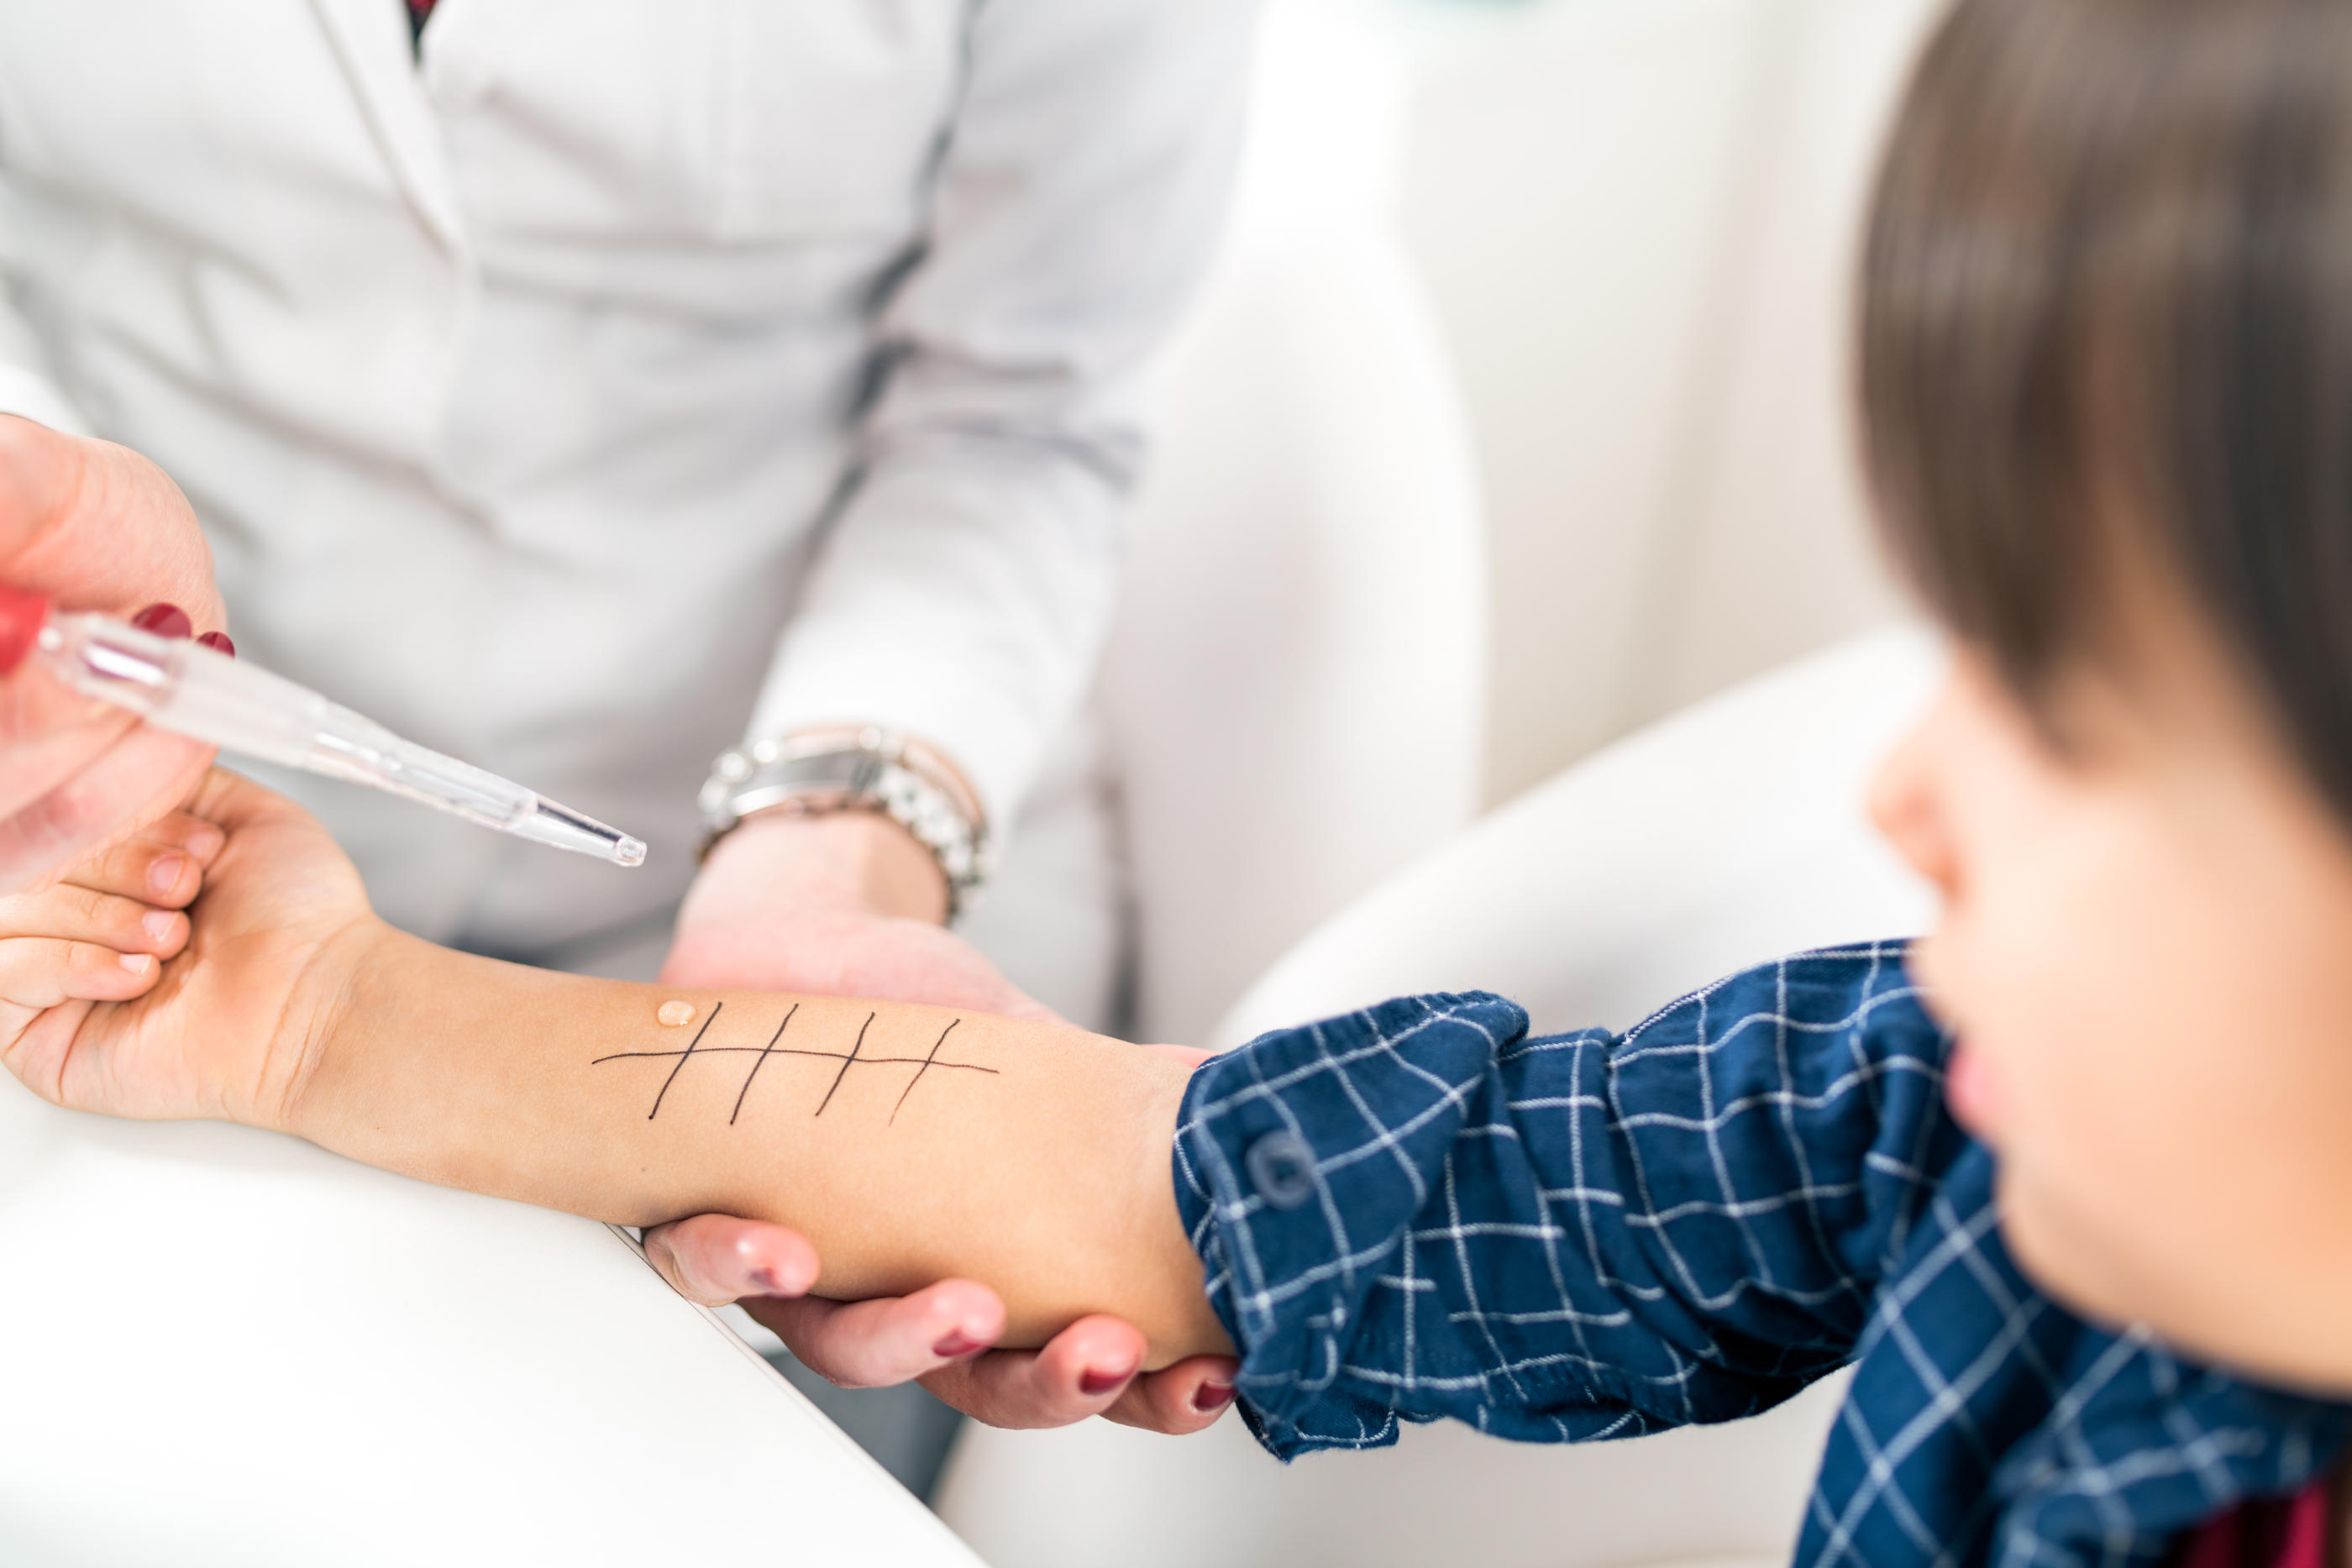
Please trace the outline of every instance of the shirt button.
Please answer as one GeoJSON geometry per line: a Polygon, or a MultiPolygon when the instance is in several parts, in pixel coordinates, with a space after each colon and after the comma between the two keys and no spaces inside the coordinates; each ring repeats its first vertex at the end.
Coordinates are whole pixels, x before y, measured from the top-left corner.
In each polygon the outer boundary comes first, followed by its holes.
{"type": "Polygon", "coordinates": [[[1284,1210],[1297,1209],[1308,1202],[1316,1193],[1316,1160],[1313,1149],[1300,1137],[1284,1130],[1265,1135],[1251,1145],[1244,1155],[1244,1164],[1256,1192],[1273,1207],[1284,1210]]]}

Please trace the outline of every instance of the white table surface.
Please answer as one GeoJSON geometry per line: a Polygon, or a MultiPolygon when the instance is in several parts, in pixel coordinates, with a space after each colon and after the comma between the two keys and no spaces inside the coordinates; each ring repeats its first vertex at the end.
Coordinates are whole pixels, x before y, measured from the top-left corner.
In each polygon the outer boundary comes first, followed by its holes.
{"type": "Polygon", "coordinates": [[[0,1073],[0,1563],[14,1568],[110,1565],[527,1564],[827,1563],[968,1567],[977,1562],[939,1522],[716,1321],[669,1291],[619,1232],[574,1218],[434,1187],[355,1165],[294,1140],[221,1124],[134,1124],[58,1112],[0,1073]]]}

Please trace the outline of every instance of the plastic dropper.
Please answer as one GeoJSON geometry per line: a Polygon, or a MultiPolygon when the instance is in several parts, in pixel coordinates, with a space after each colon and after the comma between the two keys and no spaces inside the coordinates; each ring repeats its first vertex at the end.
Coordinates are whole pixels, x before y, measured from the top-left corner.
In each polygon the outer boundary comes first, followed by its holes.
{"type": "Polygon", "coordinates": [[[373,787],[537,843],[591,855],[627,868],[644,863],[646,844],[498,776],[401,738],[385,727],[299,685],[192,641],[165,639],[99,614],[53,614],[47,600],[0,587],[0,675],[26,653],[71,688],[135,713],[152,724],[261,760],[373,787]]]}

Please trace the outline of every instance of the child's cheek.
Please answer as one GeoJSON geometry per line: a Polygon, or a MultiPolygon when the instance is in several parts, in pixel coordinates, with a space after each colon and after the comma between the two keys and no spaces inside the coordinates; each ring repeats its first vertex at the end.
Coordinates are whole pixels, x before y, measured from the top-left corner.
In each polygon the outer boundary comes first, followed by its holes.
{"type": "Polygon", "coordinates": [[[1947,1064],[1944,1091],[1947,1106],[1959,1124],[1973,1136],[1996,1147],[2001,1118],[1997,1071],[1985,1053],[1971,1047],[1960,1004],[1966,988],[1955,987],[1953,956],[1964,947],[1960,911],[1948,899],[1937,932],[1913,943],[1906,965],[1912,977],[1927,992],[1930,1009],[1943,1026],[1956,1036],[1956,1042],[1947,1064]]]}
{"type": "Polygon", "coordinates": [[[2001,1120],[2001,1097],[1994,1070],[1983,1055],[1961,1042],[1955,1047],[1947,1067],[1945,1092],[1948,1105],[1956,1120],[1975,1137],[1997,1148],[2001,1120]]]}

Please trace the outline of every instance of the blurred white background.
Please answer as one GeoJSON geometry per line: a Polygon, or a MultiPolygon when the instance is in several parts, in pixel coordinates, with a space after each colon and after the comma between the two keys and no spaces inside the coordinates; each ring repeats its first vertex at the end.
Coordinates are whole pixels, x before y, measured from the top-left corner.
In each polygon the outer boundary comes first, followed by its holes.
{"type": "Polygon", "coordinates": [[[1496,806],[1629,732],[1727,685],[1902,614],[1868,534],[1845,384],[1853,252],[1880,131],[1936,0],[1269,0],[1244,176],[1223,258],[1169,355],[1160,437],[1104,688],[1136,907],[1134,1027],[1153,1039],[1199,1040],[1280,954],[1346,904],[1496,806]]]}
{"type": "MultiPolygon", "coordinates": [[[[1691,703],[1905,615],[1869,537],[1846,383],[1853,262],[1880,134],[1938,0],[1271,0],[1250,154],[1225,258],[1171,355],[1160,457],[1139,515],[1136,561],[1105,688],[1137,905],[1138,1027],[1146,1038],[1234,1041],[1285,1008],[1352,1006],[1358,985],[1494,984],[1606,1024],[1633,977],[1685,983],[1815,940],[1915,930],[1925,903],[1862,826],[1860,780],[1933,673],[1923,639],[1876,639],[1738,695],[1563,779],[1560,771],[1691,703]],[[1525,797],[1464,839],[1480,811],[1525,797]]],[[[1455,1427],[1410,1430],[1398,1450],[1274,1465],[1233,1421],[1179,1445],[1098,1424],[1048,1434],[965,1430],[935,1502],[995,1568],[1119,1564],[1382,1568],[1710,1568],[1784,1561],[1837,1390],[1828,1387],[1763,1420],[1589,1451],[1513,1448],[1455,1427]]]]}
{"type": "Polygon", "coordinates": [[[1397,215],[1434,305],[1468,405],[1487,499],[1494,587],[1487,800],[1507,800],[1608,740],[1745,676],[1893,617],[1901,607],[1871,548],[1851,444],[1845,361],[1852,260],[1881,128],[1934,6],[1931,0],[1370,0],[1356,8],[1403,49],[1413,79],[1397,215]]]}

